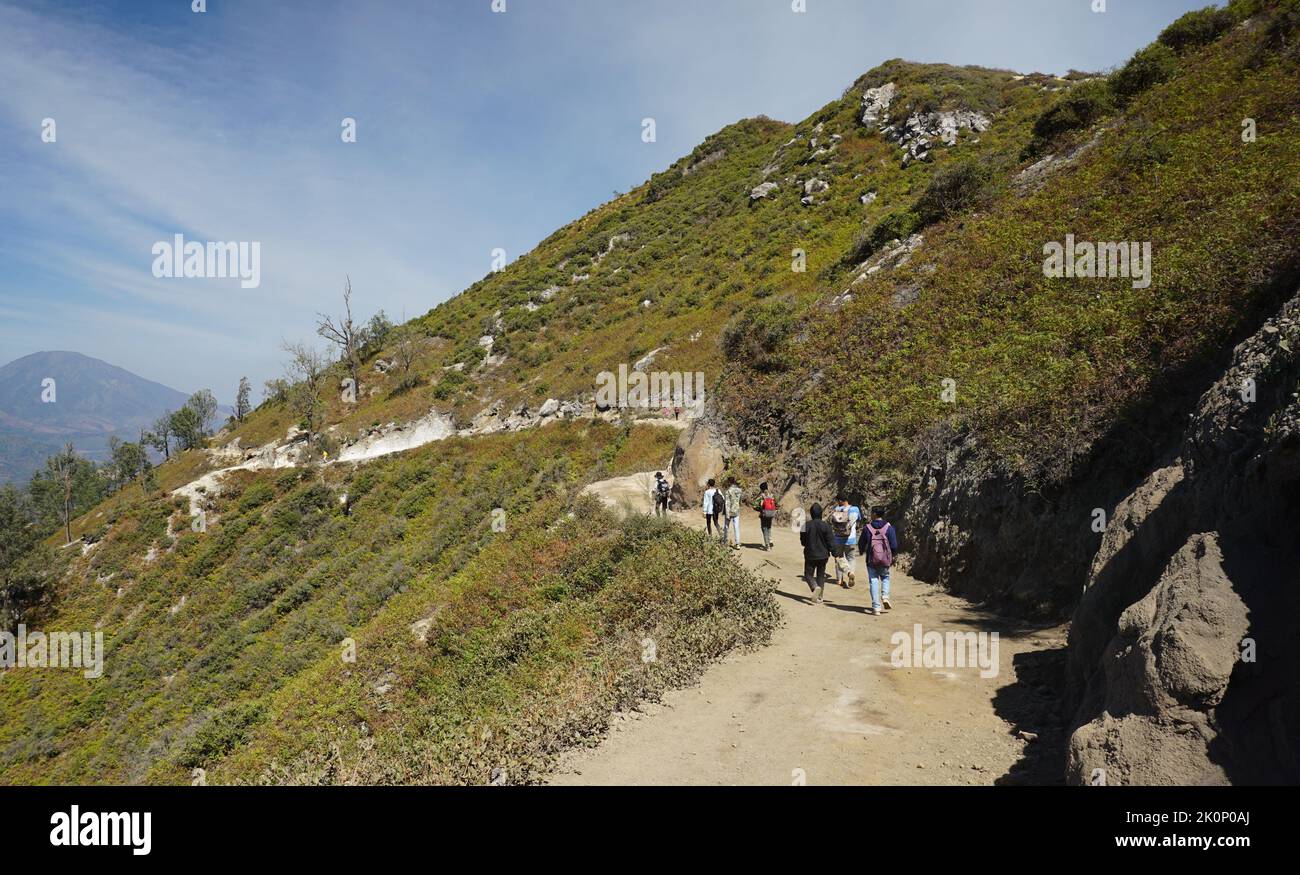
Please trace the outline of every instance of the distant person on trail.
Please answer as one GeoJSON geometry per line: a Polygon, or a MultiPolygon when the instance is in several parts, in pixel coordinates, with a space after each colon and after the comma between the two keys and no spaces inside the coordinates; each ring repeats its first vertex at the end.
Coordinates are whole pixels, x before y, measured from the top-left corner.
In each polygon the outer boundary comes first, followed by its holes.
{"type": "Polygon", "coordinates": [[[872,602],[871,614],[879,616],[882,612],[882,605],[885,610],[892,610],[890,599],[890,569],[898,549],[897,533],[893,525],[884,520],[884,507],[878,506],[872,508],[872,521],[863,529],[863,537],[859,539],[866,559],[872,602]]]}
{"type": "Polygon", "coordinates": [[[669,503],[670,489],[668,482],[661,472],[655,472],[656,482],[654,488],[655,511],[656,515],[661,517],[666,515],[669,503]]]}
{"type": "Polygon", "coordinates": [[[775,496],[769,492],[769,485],[766,481],[759,486],[760,493],[758,501],[755,507],[759,515],[761,531],[765,550],[771,552],[773,545],[771,532],[773,521],[779,509],[779,505],[775,496]]]}
{"type": "Polygon", "coordinates": [[[722,526],[722,514],[725,508],[725,500],[714,479],[710,478],[707,482],[707,487],[703,497],[702,508],[706,523],[706,533],[711,536],[716,531],[720,541],[725,541],[725,531],[722,526]]]}
{"type": "Polygon", "coordinates": [[[858,530],[862,514],[860,508],[851,505],[843,495],[837,497],[831,516],[831,525],[835,535],[836,581],[842,588],[852,588],[856,582],[854,567],[858,530]]]}
{"type": "Polygon", "coordinates": [[[821,518],[823,510],[820,504],[814,503],[809,512],[810,518],[800,533],[800,542],[803,546],[804,558],[804,578],[817,604],[823,604],[826,565],[834,544],[834,535],[830,525],[821,518]]]}
{"type": "Polygon", "coordinates": [[[740,516],[743,498],[743,493],[734,477],[729,479],[729,486],[725,494],[726,529],[729,537],[734,534],[735,543],[731,545],[733,549],[741,550],[740,523],[740,516]]]}

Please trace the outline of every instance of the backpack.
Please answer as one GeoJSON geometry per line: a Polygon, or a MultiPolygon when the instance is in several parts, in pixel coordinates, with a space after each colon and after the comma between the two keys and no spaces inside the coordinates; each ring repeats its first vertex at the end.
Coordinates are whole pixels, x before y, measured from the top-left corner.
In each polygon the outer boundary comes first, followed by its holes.
{"type": "Polygon", "coordinates": [[[868,565],[877,568],[886,568],[892,566],[893,556],[887,534],[890,525],[886,523],[883,527],[877,528],[869,524],[866,529],[870,536],[870,544],[868,556],[868,565]]]}
{"type": "Polygon", "coordinates": [[[712,497],[712,510],[714,514],[723,514],[725,511],[725,499],[720,490],[715,490],[712,497]]]}
{"type": "Polygon", "coordinates": [[[763,497],[760,508],[760,512],[763,519],[774,519],[777,509],[777,501],[772,497],[763,497]]]}
{"type": "Polygon", "coordinates": [[[838,507],[832,512],[831,519],[832,528],[835,535],[840,538],[847,538],[849,534],[849,518],[848,509],[838,507]]]}

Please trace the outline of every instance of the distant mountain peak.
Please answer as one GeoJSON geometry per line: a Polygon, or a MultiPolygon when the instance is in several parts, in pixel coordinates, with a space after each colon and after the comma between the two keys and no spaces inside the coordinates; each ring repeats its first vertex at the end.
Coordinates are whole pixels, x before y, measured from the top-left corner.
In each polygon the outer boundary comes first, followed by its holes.
{"type": "Polygon", "coordinates": [[[75,351],[55,350],[31,353],[0,367],[0,481],[23,480],[43,464],[45,458],[69,441],[91,458],[103,458],[110,435],[133,440],[164,411],[176,409],[186,401],[187,394],[140,376],[121,367],[75,351]]]}

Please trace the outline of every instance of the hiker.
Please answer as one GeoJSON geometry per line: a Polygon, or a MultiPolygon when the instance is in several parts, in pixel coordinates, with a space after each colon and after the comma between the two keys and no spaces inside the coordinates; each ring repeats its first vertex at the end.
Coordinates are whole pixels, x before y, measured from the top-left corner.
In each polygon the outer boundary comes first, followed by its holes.
{"type": "Polygon", "coordinates": [[[670,491],[669,483],[660,471],[655,473],[656,482],[654,488],[655,511],[656,515],[661,517],[665,516],[668,510],[670,491]]]}
{"type": "Polygon", "coordinates": [[[731,534],[734,534],[735,543],[731,547],[736,550],[741,549],[740,525],[740,515],[743,498],[743,493],[734,477],[729,479],[729,486],[725,494],[726,529],[729,538],[731,534]]]}
{"type": "Polygon", "coordinates": [[[855,557],[858,538],[858,527],[862,515],[859,507],[850,504],[847,498],[840,494],[836,499],[830,522],[835,535],[835,558],[836,582],[843,588],[852,588],[855,584],[855,557]]]}
{"type": "Polygon", "coordinates": [[[759,486],[760,495],[755,508],[759,514],[761,531],[765,550],[770,552],[773,547],[771,531],[773,521],[777,513],[779,506],[775,496],[769,492],[769,485],[766,481],[759,486]]]}
{"type": "Polygon", "coordinates": [[[810,518],[801,531],[800,540],[804,554],[804,578],[817,604],[823,604],[826,565],[833,547],[834,537],[831,526],[822,519],[823,507],[815,502],[809,510],[810,518]]]}
{"type": "Polygon", "coordinates": [[[860,539],[867,565],[872,603],[871,614],[879,616],[883,609],[892,610],[890,599],[890,569],[898,549],[897,533],[893,525],[884,520],[885,507],[875,506],[872,510],[872,521],[862,530],[866,540],[860,539]]]}
{"type": "Polygon", "coordinates": [[[703,497],[702,508],[706,523],[706,533],[711,536],[716,531],[720,541],[725,542],[725,531],[722,527],[722,515],[725,508],[725,500],[721,491],[717,488],[715,479],[711,478],[707,480],[707,487],[703,497]]]}

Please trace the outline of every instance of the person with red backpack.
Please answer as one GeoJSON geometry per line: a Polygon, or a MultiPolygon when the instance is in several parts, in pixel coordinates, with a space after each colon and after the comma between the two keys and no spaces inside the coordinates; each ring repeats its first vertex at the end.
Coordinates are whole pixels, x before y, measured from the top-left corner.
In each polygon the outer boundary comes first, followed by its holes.
{"type": "Polygon", "coordinates": [[[895,527],[884,519],[884,507],[876,506],[872,508],[872,519],[858,539],[866,560],[872,603],[871,614],[880,616],[883,608],[891,611],[890,592],[890,569],[899,548],[895,527]]]}
{"type": "Polygon", "coordinates": [[[765,550],[770,552],[773,547],[771,531],[773,521],[779,509],[779,505],[775,496],[769,492],[769,485],[766,481],[760,484],[760,495],[755,508],[759,514],[761,531],[765,550]]]}

